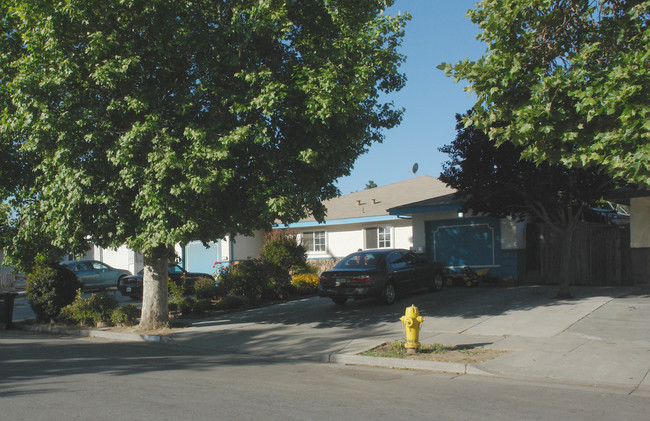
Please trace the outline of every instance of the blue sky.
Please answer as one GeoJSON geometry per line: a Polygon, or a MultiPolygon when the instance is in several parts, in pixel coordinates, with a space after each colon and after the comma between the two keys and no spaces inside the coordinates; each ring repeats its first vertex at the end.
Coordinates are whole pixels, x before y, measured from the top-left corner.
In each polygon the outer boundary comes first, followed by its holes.
{"type": "Polygon", "coordinates": [[[454,83],[452,78],[447,78],[436,66],[442,62],[454,63],[464,58],[477,59],[485,53],[485,45],[475,39],[479,29],[465,16],[467,10],[474,7],[476,0],[396,0],[395,5],[387,12],[392,15],[401,10],[411,14],[412,20],[408,22],[401,51],[407,58],[401,69],[407,78],[406,86],[400,91],[387,97],[398,106],[406,109],[401,125],[385,133],[385,141],[381,144],[373,144],[368,152],[358,159],[350,176],[339,179],[337,185],[343,195],[364,189],[370,179],[378,185],[384,185],[414,177],[411,168],[417,161],[419,168],[416,175],[439,176],[446,155],[439,152],[438,148],[451,142],[455,136],[455,114],[464,112],[472,106],[473,101],[463,89],[464,82],[454,83]]]}

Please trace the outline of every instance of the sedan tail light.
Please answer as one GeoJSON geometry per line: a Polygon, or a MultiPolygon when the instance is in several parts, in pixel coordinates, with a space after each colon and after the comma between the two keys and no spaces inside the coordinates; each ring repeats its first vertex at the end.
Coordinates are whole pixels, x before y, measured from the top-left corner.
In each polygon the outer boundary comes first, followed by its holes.
{"type": "Polygon", "coordinates": [[[364,276],[358,276],[350,278],[350,284],[358,285],[361,284],[365,284],[369,282],[370,282],[370,276],[366,275],[364,276]]]}

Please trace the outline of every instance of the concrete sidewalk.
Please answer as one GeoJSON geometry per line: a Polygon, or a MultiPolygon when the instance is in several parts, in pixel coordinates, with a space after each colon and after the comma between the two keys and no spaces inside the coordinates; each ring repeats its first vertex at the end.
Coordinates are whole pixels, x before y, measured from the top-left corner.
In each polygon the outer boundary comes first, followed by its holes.
{"type": "MultiPolygon", "coordinates": [[[[217,354],[243,354],[277,358],[304,359],[349,364],[416,369],[622,389],[630,393],[650,396],[650,290],[647,286],[610,288],[582,287],[571,288],[575,298],[570,300],[554,300],[556,287],[524,286],[509,288],[448,289],[438,293],[405,297],[393,307],[385,307],[373,302],[353,302],[341,307],[322,299],[312,298],[195,321],[193,326],[165,336],[119,335],[104,331],[89,331],[101,337],[119,340],[144,340],[162,342],[217,354]],[[496,359],[474,365],[366,357],[357,354],[387,341],[403,338],[403,326],[399,320],[404,308],[414,303],[425,317],[419,342],[431,344],[483,346],[514,351],[496,359]]],[[[58,331],[75,335],[80,332],[58,331]]]]}
{"type": "Polygon", "coordinates": [[[334,356],[333,360],[339,363],[390,366],[468,374],[488,375],[509,378],[592,386],[622,388],[632,393],[650,396],[650,294],[647,288],[622,288],[603,290],[601,296],[596,288],[572,288],[576,298],[571,300],[560,300],[532,308],[510,310],[501,314],[470,319],[459,317],[442,317],[424,321],[420,339],[421,343],[440,343],[446,345],[473,345],[515,351],[504,356],[479,364],[464,364],[415,361],[370,359],[356,354],[380,343],[383,338],[365,339],[353,342],[342,352],[334,356]]]}

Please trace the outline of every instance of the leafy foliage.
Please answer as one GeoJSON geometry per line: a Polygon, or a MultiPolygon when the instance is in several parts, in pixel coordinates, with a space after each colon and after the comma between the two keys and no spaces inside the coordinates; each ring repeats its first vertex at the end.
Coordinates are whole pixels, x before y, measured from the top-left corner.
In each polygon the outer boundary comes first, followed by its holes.
{"type": "Polygon", "coordinates": [[[465,126],[463,116],[457,114],[457,135],[453,143],[439,149],[449,155],[449,160],[444,163],[440,179],[455,189],[464,200],[464,209],[487,214],[498,217],[522,217],[530,215],[536,216],[552,227],[564,229],[570,221],[579,219],[582,210],[586,207],[595,205],[613,185],[612,179],[596,168],[568,168],[561,164],[535,163],[521,159],[522,147],[516,147],[510,143],[503,143],[497,146],[484,132],[472,126],[465,126]]]}
{"type": "Polygon", "coordinates": [[[82,290],[78,290],[75,298],[72,303],[61,309],[58,319],[71,324],[76,324],[84,326],[94,326],[98,323],[103,322],[111,322],[114,310],[119,309],[119,303],[114,295],[110,295],[105,293],[99,294],[93,294],[87,299],[83,298],[82,290]]]}
{"type": "MultiPolygon", "coordinates": [[[[336,195],[335,179],[348,174],[356,158],[401,120],[402,111],[383,101],[384,95],[402,88],[406,78],[397,71],[404,58],[398,51],[408,15],[388,16],[382,12],[393,0],[339,0],[335,2],[308,0],[297,2],[232,0],[206,2],[91,0],[70,0],[62,4],[28,0],[1,0],[0,135],[2,159],[15,160],[27,176],[10,179],[0,190],[0,201],[9,200],[15,213],[8,222],[13,241],[6,241],[7,255],[22,259],[19,247],[36,239],[69,252],[85,251],[89,242],[105,247],[127,246],[157,260],[158,250],[194,240],[211,241],[230,235],[268,228],[276,221],[293,222],[311,213],[322,220],[325,211],[321,202],[336,195]]],[[[149,312],[155,305],[164,310],[167,304],[163,286],[144,296],[145,305],[141,325],[150,328],[151,317],[163,317],[166,311],[149,312]]],[[[145,290],[151,290],[162,281],[145,271],[145,290]]]]}
{"type": "Polygon", "coordinates": [[[217,285],[214,279],[210,277],[203,277],[196,280],[194,288],[197,299],[206,299],[215,298],[223,295],[224,291],[223,287],[217,285]]]}
{"type": "Polygon", "coordinates": [[[227,294],[243,297],[250,302],[256,302],[260,300],[265,292],[269,287],[269,282],[265,271],[265,267],[262,261],[257,260],[243,261],[226,269],[222,270],[219,276],[219,285],[225,290],[227,294]]]}
{"type": "Polygon", "coordinates": [[[521,218],[531,216],[541,220],[563,240],[559,243],[564,246],[563,260],[557,267],[562,291],[559,295],[568,295],[569,275],[568,266],[573,232],[585,209],[597,203],[614,185],[610,177],[596,168],[568,168],[561,164],[535,163],[521,159],[522,148],[507,142],[497,146],[484,132],[472,126],[466,126],[462,121],[471,119],[471,112],[468,119],[456,114],[458,134],[452,144],[439,149],[449,155],[449,160],[444,164],[440,179],[457,190],[457,194],[464,199],[464,210],[487,214],[492,216],[521,218]]]}
{"type": "Polygon", "coordinates": [[[47,322],[55,319],[59,314],[62,308],[73,302],[77,294],[77,290],[81,289],[82,285],[68,268],[51,261],[44,259],[39,259],[34,266],[33,271],[27,275],[26,294],[27,298],[32,309],[40,321],[47,322]]]}
{"type": "Polygon", "coordinates": [[[112,311],[111,315],[110,320],[114,325],[119,326],[131,326],[136,324],[137,319],[140,315],[140,311],[134,304],[128,304],[117,308],[112,311]]]}
{"type": "Polygon", "coordinates": [[[369,180],[367,184],[365,186],[365,190],[366,190],[378,187],[376,183],[372,180],[369,180]]]}
{"type": "Polygon", "coordinates": [[[483,0],[468,14],[482,31],[478,38],[487,43],[489,54],[474,62],[465,59],[453,65],[444,63],[438,67],[457,80],[469,81],[467,89],[478,97],[474,114],[467,116],[466,123],[486,132],[498,144],[508,141],[521,148],[522,156],[535,162],[562,163],[569,168],[593,166],[603,167],[612,176],[645,186],[650,185],[650,95],[650,69],[648,65],[650,40],[650,1],[514,0],[483,0]]]}
{"type": "Polygon", "coordinates": [[[263,246],[261,256],[266,274],[275,287],[281,288],[287,286],[291,281],[290,272],[306,267],[306,248],[297,242],[295,235],[277,230],[269,233],[263,246]]]}

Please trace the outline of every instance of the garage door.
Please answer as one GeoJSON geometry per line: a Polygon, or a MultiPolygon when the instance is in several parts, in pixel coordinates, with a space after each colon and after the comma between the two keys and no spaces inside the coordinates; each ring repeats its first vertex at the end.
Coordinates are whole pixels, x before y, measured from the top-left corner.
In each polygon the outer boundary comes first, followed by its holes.
{"type": "Polygon", "coordinates": [[[469,218],[438,221],[430,221],[425,224],[427,256],[430,260],[444,263],[448,267],[456,268],[465,266],[476,267],[494,267],[500,265],[501,254],[500,239],[500,224],[498,219],[492,218],[469,218]]]}
{"type": "Polygon", "coordinates": [[[209,243],[209,247],[205,247],[201,241],[195,241],[190,243],[186,246],[185,253],[185,270],[192,272],[199,272],[211,274],[215,272],[215,263],[221,259],[221,242],[209,243]]]}

